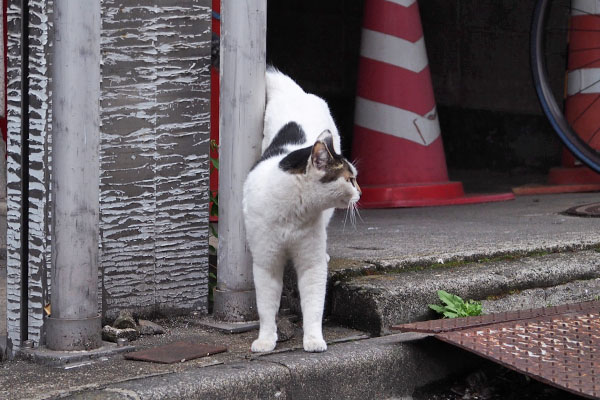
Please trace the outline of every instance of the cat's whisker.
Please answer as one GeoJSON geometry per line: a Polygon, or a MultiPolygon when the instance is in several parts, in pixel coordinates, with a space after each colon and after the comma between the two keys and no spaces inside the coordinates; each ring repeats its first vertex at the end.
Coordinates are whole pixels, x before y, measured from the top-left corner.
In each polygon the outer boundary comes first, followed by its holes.
{"type": "Polygon", "coordinates": [[[361,215],[360,214],[359,209],[357,203],[354,203],[354,210],[356,213],[356,214],[362,223],[364,223],[364,220],[363,220],[361,215]]]}
{"type": "Polygon", "coordinates": [[[343,232],[345,232],[346,223],[347,221],[350,208],[350,203],[349,203],[346,209],[346,210],[343,226],[343,232]]]}
{"type": "Polygon", "coordinates": [[[354,202],[350,202],[348,205],[348,209],[350,213],[350,221],[352,226],[356,229],[356,213],[355,215],[356,207],[356,203],[354,202]]]}

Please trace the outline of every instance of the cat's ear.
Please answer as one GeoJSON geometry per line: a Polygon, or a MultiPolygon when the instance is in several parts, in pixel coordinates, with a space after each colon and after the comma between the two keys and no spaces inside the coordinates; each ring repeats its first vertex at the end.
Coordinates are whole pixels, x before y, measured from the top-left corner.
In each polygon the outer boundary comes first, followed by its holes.
{"type": "Polygon", "coordinates": [[[319,136],[313,146],[311,156],[311,162],[316,168],[320,170],[325,169],[330,161],[333,157],[333,136],[329,130],[324,130],[319,136]]]}

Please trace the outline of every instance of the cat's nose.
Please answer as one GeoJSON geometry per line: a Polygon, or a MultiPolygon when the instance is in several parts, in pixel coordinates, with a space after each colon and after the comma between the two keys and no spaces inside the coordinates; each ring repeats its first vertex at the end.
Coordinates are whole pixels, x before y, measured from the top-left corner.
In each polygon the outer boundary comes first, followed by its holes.
{"type": "Polygon", "coordinates": [[[359,194],[359,196],[362,195],[362,190],[361,192],[360,186],[359,186],[357,181],[355,181],[355,186],[359,194]]]}

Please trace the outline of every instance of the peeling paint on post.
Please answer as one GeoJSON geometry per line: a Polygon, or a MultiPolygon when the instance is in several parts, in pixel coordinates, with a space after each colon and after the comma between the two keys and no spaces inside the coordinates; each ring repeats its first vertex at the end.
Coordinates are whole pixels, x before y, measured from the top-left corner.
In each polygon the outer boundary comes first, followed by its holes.
{"type": "Polygon", "coordinates": [[[52,24],[54,1],[29,0],[29,47],[28,52],[29,86],[28,101],[29,144],[29,166],[28,189],[29,196],[28,221],[28,263],[29,267],[28,288],[28,338],[38,343],[43,339],[43,319],[44,313],[43,308],[50,300],[49,286],[51,262],[50,241],[51,222],[50,213],[51,139],[52,134],[50,74],[52,51],[51,45],[52,37],[52,24]]]}
{"type": "Polygon", "coordinates": [[[51,105],[49,83],[49,70],[51,55],[50,38],[53,1],[31,0],[27,2],[27,19],[28,33],[23,44],[23,10],[24,0],[9,0],[7,12],[7,29],[8,33],[7,56],[7,131],[8,135],[7,154],[7,323],[9,346],[19,347],[21,338],[25,335],[36,343],[42,341],[43,306],[48,300],[47,284],[50,266],[50,234],[48,210],[50,197],[49,187],[51,143],[50,137],[51,105]],[[23,165],[22,152],[22,130],[27,131],[28,153],[27,165],[23,165]],[[22,282],[26,282],[27,303],[23,303],[21,293],[22,282]],[[24,280],[20,269],[26,259],[28,275],[24,280]],[[25,222],[28,228],[26,236],[21,235],[25,222]],[[22,87],[29,87],[29,92],[23,96],[22,87]],[[23,201],[22,193],[28,193],[28,198],[23,201]],[[20,331],[23,325],[27,326],[27,332],[20,331]],[[25,314],[28,319],[25,325],[22,320],[25,314]],[[27,210],[23,210],[23,204],[27,204],[27,210]],[[24,54],[28,58],[23,62],[24,54]],[[28,242],[23,244],[23,237],[28,242]],[[23,174],[28,174],[25,180],[23,174]]]}
{"type": "Polygon", "coordinates": [[[21,300],[20,296],[21,280],[22,241],[20,236],[21,228],[22,202],[21,204],[22,186],[21,174],[22,168],[20,155],[21,151],[21,83],[22,79],[21,62],[21,33],[22,17],[21,13],[22,5],[21,0],[13,0],[8,3],[7,12],[8,46],[7,57],[7,134],[7,228],[7,329],[9,345],[19,346],[21,339],[21,300]]]}

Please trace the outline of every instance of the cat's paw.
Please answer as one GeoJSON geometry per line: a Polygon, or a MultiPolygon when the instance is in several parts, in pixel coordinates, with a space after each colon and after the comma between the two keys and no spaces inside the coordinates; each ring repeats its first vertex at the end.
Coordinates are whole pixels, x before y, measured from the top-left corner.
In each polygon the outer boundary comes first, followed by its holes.
{"type": "Polygon", "coordinates": [[[330,256],[327,252],[326,254],[326,261],[329,262],[330,260],[330,256]]]}
{"type": "Polygon", "coordinates": [[[305,337],[303,341],[303,346],[305,351],[308,352],[323,352],[327,350],[327,345],[325,341],[321,338],[309,337],[305,337]]]}
{"type": "Polygon", "coordinates": [[[252,343],[251,347],[251,351],[254,352],[269,352],[274,350],[276,346],[276,340],[271,340],[261,339],[259,338],[252,343]]]}

